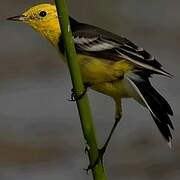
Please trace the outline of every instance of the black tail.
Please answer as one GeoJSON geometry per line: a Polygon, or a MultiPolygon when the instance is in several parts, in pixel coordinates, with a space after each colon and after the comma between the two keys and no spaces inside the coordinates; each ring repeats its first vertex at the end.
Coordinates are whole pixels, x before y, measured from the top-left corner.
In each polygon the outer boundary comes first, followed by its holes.
{"type": "Polygon", "coordinates": [[[127,75],[127,78],[129,82],[133,88],[139,96],[141,100],[144,104],[149,110],[154,120],[160,131],[166,140],[171,144],[172,136],[170,129],[174,130],[173,124],[172,123],[169,117],[169,115],[173,116],[173,112],[170,106],[166,100],[152,87],[148,78],[149,77],[139,75],[139,74],[132,73],[127,75]]]}

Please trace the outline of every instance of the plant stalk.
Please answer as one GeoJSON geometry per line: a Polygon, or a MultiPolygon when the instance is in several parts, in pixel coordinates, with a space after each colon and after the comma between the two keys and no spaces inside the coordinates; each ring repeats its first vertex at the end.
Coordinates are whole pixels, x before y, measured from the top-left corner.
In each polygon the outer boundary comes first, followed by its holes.
{"type": "MultiPolygon", "coordinates": [[[[55,0],[56,5],[60,24],[61,29],[62,33],[63,41],[66,53],[67,60],[70,73],[74,91],[76,92],[77,96],[83,93],[85,89],[84,88],[80,70],[77,60],[77,57],[75,49],[74,42],[72,36],[72,32],[70,27],[68,11],[66,7],[65,0],[55,0]]],[[[83,134],[87,144],[88,148],[88,153],[89,161],[92,166],[98,157],[98,148],[93,120],[87,95],[86,94],[79,100],[77,100],[77,105],[81,123],[83,134]]],[[[92,172],[94,180],[107,180],[107,178],[105,170],[100,161],[92,170],[92,172]]]]}

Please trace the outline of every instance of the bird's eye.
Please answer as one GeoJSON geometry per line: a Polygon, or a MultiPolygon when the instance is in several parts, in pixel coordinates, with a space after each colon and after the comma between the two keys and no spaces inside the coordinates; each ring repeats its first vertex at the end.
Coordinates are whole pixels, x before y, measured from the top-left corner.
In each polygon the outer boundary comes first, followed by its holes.
{"type": "Polygon", "coordinates": [[[48,14],[47,13],[46,11],[42,11],[38,14],[42,17],[44,17],[48,14]]]}

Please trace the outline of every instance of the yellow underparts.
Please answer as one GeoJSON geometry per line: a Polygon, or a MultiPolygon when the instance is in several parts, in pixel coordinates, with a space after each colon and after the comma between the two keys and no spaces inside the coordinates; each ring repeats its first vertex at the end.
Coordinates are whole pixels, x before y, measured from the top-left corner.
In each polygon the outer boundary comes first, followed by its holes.
{"type": "Polygon", "coordinates": [[[114,61],[92,57],[84,55],[78,55],[78,60],[80,67],[82,75],[83,81],[91,84],[91,88],[102,93],[110,96],[114,98],[130,97],[129,96],[124,87],[124,74],[134,68],[133,64],[132,64],[125,60],[121,59],[118,61],[114,61]]]}
{"type": "MultiPolygon", "coordinates": [[[[124,74],[134,68],[134,65],[126,60],[122,59],[118,61],[114,61],[105,59],[101,59],[93,57],[80,54],[79,53],[77,59],[80,66],[81,71],[83,80],[84,83],[88,83],[91,84],[91,88],[97,91],[112,97],[115,99],[119,98],[128,97],[130,97],[129,96],[125,89],[124,84],[124,74]]],[[[59,36],[61,31],[59,25],[59,24],[54,18],[54,21],[50,21],[51,24],[49,28],[45,30],[41,34],[47,38],[57,49],[58,47],[59,36]]],[[[40,30],[44,29],[44,26],[42,25],[40,30]]],[[[34,23],[34,28],[37,29],[37,27],[34,23]]]]}
{"type": "MultiPolygon", "coordinates": [[[[78,60],[82,74],[83,80],[86,84],[87,83],[91,84],[91,88],[95,90],[110,96],[116,99],[124,97],[129,97],[125,89],[124,82],[124,74],[134,68],[132,63],[122,59],[118,61],[113,61],[105,59],[101,59],[93,57],[82,55],[78,55],[78,60]]],[[[45,37],[58,49],[59,38],[61,34],[61,30],[55,5],[49,5],[45,4],[47,5],[38,5],[22,14],[26,18],[24,22],[28,24],[32,27],[37,31],[41,33],[41,35],[45,37]],[[44,6],[46,7],[47,14],[48,16],[43,18],[38,15],[40,11],[44,9],[44,6]],[[37,11],[38,13],[33,13],[37,11]]]]}

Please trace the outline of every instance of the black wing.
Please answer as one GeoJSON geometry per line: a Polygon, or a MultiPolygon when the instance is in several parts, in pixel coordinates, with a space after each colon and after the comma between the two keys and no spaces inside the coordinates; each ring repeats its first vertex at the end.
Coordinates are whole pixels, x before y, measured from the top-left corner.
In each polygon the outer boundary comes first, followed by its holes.
{"type": "Polygon", "coordinates": [[[104,30],[100,28],[86,24],[80,23],[75,20],[71,18],[70,17],[71,26],[74,38],[75,45],[76,49],[77,52],[86,55],[88,55],[100,58],[114,61],[118,61],[121,59],[125,59],[132,62],[133,63],[142,68],[144,68],[156,73],[161,74],[168,76],[172,76],[170,74],[163,70],[161,64],[152,56],[146,51],[142,48],[138,47],[138,46],[127,39],[125,38],[104,30]]]}

